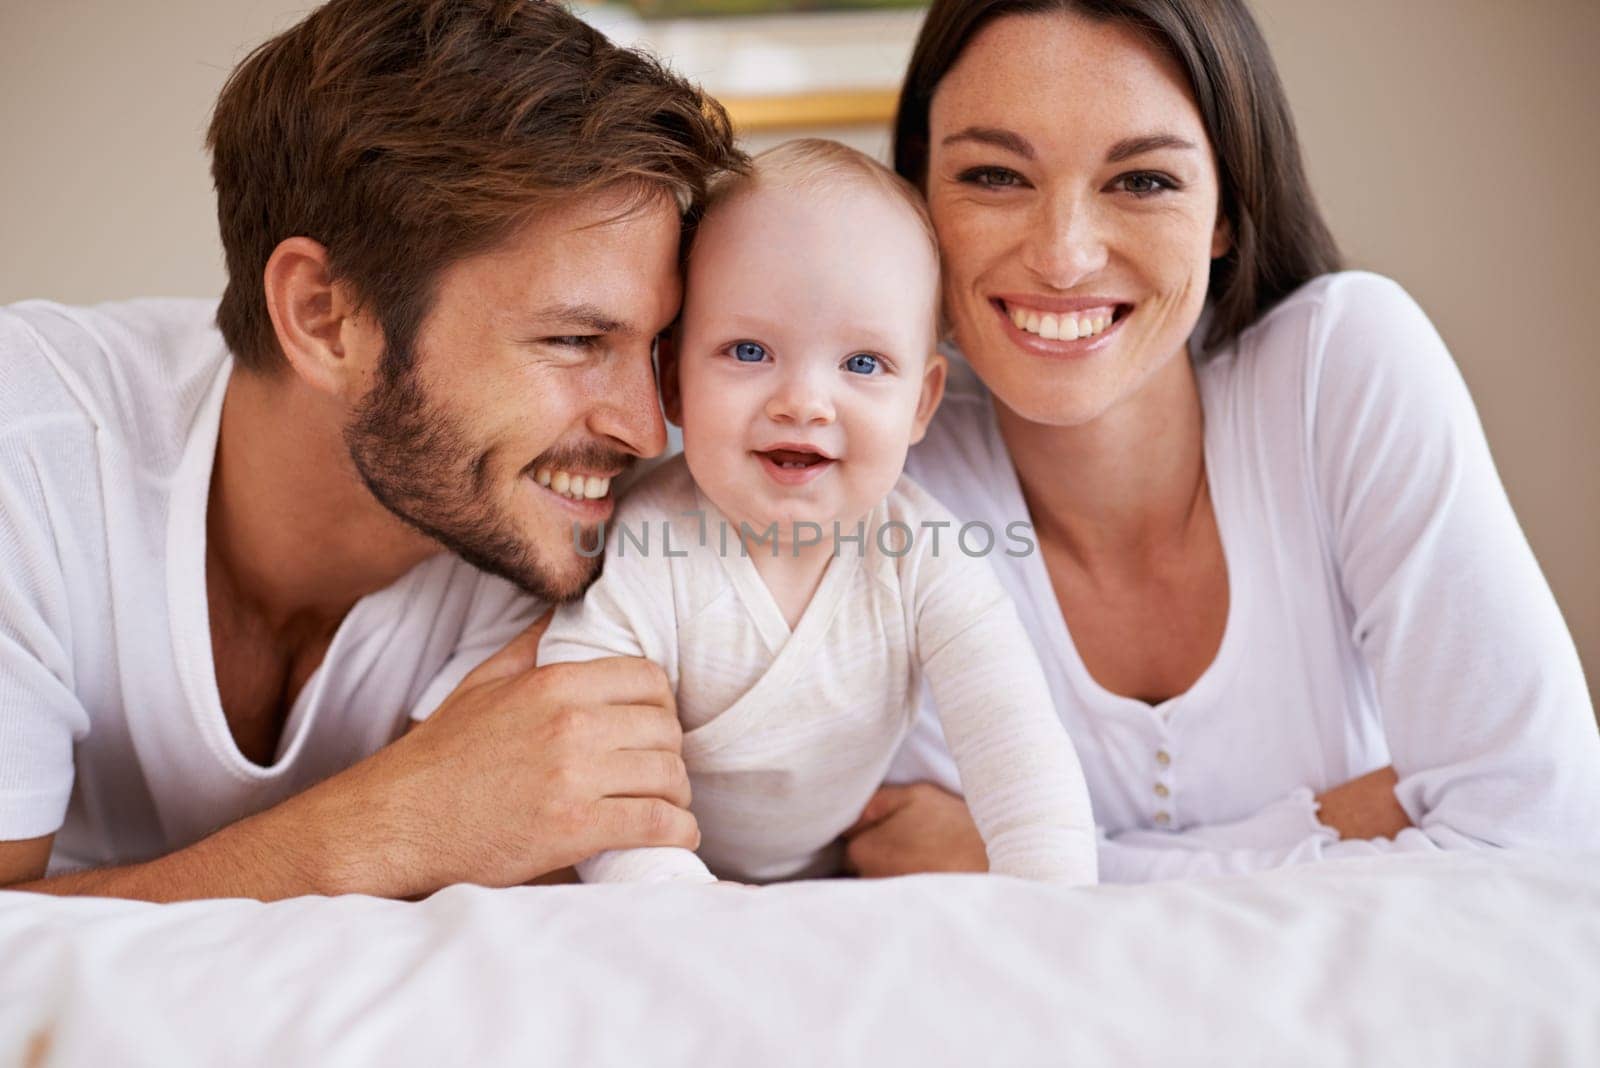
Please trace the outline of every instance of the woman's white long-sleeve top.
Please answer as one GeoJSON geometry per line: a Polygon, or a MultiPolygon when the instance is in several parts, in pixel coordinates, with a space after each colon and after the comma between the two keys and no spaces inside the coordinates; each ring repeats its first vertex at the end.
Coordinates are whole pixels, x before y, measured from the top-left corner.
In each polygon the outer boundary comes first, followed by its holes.
{"type": "MultiPolygon", "coordinates": [[[[1369,273],[1347,272],[1313,280],[1197,367],[1208,477],[1227,563],[1231,602],[1216,659],[1188,691],[1154,706],[1109,692],[1093,680],[1075,646],[1040,553],[993,558],[1041,657],[1060,714],[1078,748],[1101,833],[1101,878],[1124,881],[1252,870],[1312,859],[1385,851],[1500,846],[1600,849],[1600,737],[1574,643],[1502,487],[1467,388],[1440,336],[1399,285],[1369,273]],[[1400,776],[1396,795],[1415,826],[1392,840],[1343,841],[1316,820],[1313,794],[1391,762],[1400,776]]],[[[928,438],[914,451],[907,471],[964,521],[982,521],[998,529],[1029,516],[989,398],[966,367],[960,367],[928,438]]],[[[893,778],[958,784],[931,710],[926,708],[896,763],[893,778]]]]}

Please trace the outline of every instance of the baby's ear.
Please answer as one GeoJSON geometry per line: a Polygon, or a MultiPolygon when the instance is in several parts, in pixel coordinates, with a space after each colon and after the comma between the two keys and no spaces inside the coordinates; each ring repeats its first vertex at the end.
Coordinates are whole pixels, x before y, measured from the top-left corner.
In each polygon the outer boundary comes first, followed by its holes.
{"type": "Polygon", "coordinates": [[[910,443],[914,445],[922,441],[927,428],[943,397],[947,377],[948,361],[943,354],[935,350],[929,354],[924,373],[923,382],[913,425],[910,443]]]}
{"type": "Polygon", "coordinates": [[[682,409],[678,370],[678,356],[676,330],[669,330],[658,337],[656,345],[658,385],[665,415],[672,425],[682,427],[682,409]]]}

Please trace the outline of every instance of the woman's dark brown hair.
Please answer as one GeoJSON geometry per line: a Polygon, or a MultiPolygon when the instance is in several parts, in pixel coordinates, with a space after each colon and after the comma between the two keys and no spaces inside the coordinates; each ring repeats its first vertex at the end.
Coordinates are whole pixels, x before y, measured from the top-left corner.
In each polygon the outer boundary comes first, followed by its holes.
{"type": "Polygon", "coordinates": [[[974,36],[986,25],[1004,16],[1067,13],[1130,25],[1167,50],[1185,72],[1209,136],[1218,166],[1222,209],[1232,229],[1232,250],[1213,263],[1209,285],[1214,311],[1203,345],[1209,351],[1231,339],[1294,289],[1317,276],[1340,268],[1340,254],[1311,194],[1287,100],[1265,42],[1244,0],[934,0],[917,40],[899,102],[894,133],[894,169],[924,190],[929,154],[929,113],[934,92],[974,36]]]}
{"type": "Polygon", "coordinates": [[[218,311],[218,327],[241,366],[269,373],[283,362],[263,295],[263,269],[276,246],[290,236],[310,236],[328,249],[334,277],[347,282],[384,329],[389,373],[403,372],[417,330],[428,312],[438,274],[447,264],[500,244],[541,208],[615,187],[674,196],[690,218],[716,173],[743,164],[724,109],[647,55],[618,47],[556,3],[532,0],[332,0],[257,49],[234,70],[219,97],[207,135],[229,280],[218,311]]]}

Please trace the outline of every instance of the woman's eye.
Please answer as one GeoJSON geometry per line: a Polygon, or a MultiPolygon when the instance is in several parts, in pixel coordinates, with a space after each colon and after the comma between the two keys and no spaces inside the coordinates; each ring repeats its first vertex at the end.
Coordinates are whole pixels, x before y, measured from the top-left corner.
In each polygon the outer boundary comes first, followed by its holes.
{"type": "Polygon", "coordinates": [[[863,375],[871,375],[877,372],[880,366],[880,361],[877,356],[865,353],[859,353],[851,356],[846,359],[844,366],[850,372],[863,375]]]}
{"type": "Polygon", "coordinates": [[[590,346],[596,338],[592,335],[567,335],[548,338],[548,342],[557,346],[582,349],[590,346]]]}
{"type": "Polygon", "coordinates": [[[733,348],[733,354],[739,362],[761,362],[767,355],[763,346],[754,342],[739,342],[733,348]]]}
{"type": "Polygon", "coordinates": [[[1164,191],[1175,189],[1177,185],[1175,181],[1162,174],[1146,172],[1138,172],[1122,176],[1116,183],[1122,190],[1136,196],[1147,196],[1164,191]]]}
{"type": "Polygon", "coordinates": [[[1015,172],[1004,168],[988,166],[972,168],[961,173],[957,178],[960,182],[979,186],[985,188],[1009,188],[1021,184],[1021,176],[1015,172]]]}

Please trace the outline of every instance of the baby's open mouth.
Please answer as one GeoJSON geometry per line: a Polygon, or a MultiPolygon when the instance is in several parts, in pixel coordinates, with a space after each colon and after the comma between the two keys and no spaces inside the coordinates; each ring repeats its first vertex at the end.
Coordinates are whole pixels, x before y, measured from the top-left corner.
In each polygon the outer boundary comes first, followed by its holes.
{"type": "Polygon", "coordinates": [[[790,470],[801,470],[832,462],[830,458],[817,451],[784,448],[760,451],[758,455],[764,457],[780,468],[790,470]]]}
{"type": "Polygon", "coordinates": [[[837,460],[818,449],[801,443],[787,442],[773,448],[753,451],[763,469],[772,480],[781,486],[790,487],[803,486],[823,477],[837,460]]]}

